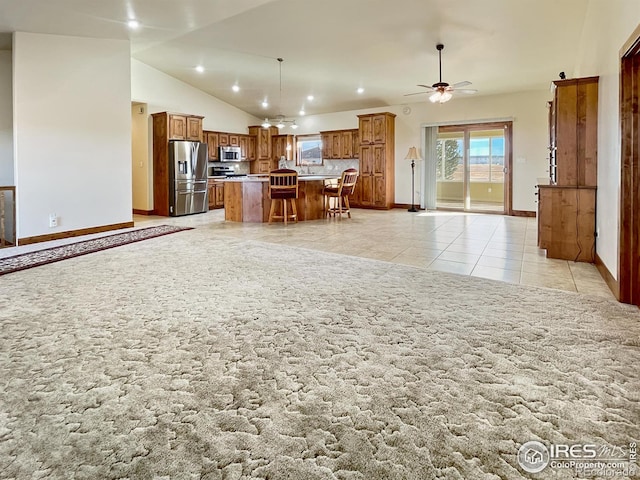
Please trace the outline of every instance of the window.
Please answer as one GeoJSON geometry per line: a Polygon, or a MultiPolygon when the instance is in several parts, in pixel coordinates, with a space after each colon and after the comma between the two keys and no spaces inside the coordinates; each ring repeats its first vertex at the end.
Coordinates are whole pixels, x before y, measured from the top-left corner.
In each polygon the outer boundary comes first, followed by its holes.
{"type": "Polygon", "coordinates": [[[315,165],[323,165],[322,154],[322,143],[320,135],[306,135],[297,137],[297,157],[298,165],[302,166],[315,165]]]}

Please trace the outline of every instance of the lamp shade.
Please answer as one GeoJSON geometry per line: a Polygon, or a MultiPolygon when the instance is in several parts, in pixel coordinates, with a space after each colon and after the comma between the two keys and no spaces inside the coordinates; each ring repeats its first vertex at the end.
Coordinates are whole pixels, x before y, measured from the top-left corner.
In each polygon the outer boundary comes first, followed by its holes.
{"type": "Polygon", "coordinates": [[[421,158],[418,153],[416,147],[410,147],[407,155],[404,160],[411,160],[413,161],[417,160],[421,160],[421,158]]]}

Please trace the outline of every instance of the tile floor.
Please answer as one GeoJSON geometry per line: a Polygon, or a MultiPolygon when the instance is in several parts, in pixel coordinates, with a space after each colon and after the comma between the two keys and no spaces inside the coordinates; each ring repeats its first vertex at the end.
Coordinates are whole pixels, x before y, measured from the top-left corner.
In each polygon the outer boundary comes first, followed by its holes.
{"type": "MultiPolygon", "coordinates": [[[[173,224],[212,229],[212,234],[253,239],[273,243],[281,243],[318,250],[370,258],[427,269],[481,277],[508,282],[572,291],[615,299],[594,265],[546,258],[545,253],[536,246],[537,225],[535,218],[510,217],[501,215],[475,214],[442,211],[410,213],[403,209],[384,211],[353,209],[351,218],[319,220],[286,225],[280,224],[244,224],[224,221],[224,210],[216,210],[203,214],[172,218],[134,215],[136,228],[158,224],[173,224]]],[[[77,241],[86,237],[76,238],[0,250],[0,257],[77,241]]]]}

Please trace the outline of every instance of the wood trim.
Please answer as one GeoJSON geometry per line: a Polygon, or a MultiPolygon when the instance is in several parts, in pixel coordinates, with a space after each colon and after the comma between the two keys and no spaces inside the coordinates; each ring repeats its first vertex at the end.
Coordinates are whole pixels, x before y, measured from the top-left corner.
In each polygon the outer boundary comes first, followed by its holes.
{"type": "Polygon", "coordinates": [[[618,281],[615,279],[597,253],[596,252],[594,262],[596,267],[607,285],[610,289],[616,299],[620,300],[620,290],[618,281]]]}
{"type": "MultiPolygon", "coordinates": [[[[640,103],[640,35],[627,41],[628,49],[621,60],[620,71],[620,102],[621,158],[620,162],[621,174],[620,180],[618,250],[617,278],[619,294],[619,301],[640,306],[640,211],[640,150],[640,114],[638,110],[640,103]]],[[[638,35],[637,30],[633,35],[638,35]]]]}
{"type": "Polygon", "coordinates": [[[511,216],[520,217],[535,218],[537,215],[535,211],[534,211],[511,210],[511,216]]]}
{"type": "Polygon", "coordinates": [[[126,222],[115,224],[92,227],[81,229],[55,233],[23,238],[18,239],[18,245],[25,245],[73,237],[121,229],[134,227],[134,221],[126,222]]]}
{"type": "Polygon", "coordinates": [[[154,215],[154,211],[152,210],[147,210],[133,209],[133,214],[142,215],[154,215]]]}

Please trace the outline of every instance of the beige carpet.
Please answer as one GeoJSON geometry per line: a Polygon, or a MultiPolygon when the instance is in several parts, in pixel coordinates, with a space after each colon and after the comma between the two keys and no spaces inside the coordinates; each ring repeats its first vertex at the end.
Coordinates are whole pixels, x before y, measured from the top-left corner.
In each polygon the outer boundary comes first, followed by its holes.
{"type": "MultiPolygon", "coordinates": [[[[257,242],[216,238],[214,227],[182,232],[2,276],[0,287],[0,478],[105,479],[417,479],[529,479],[515,461],[519,446],[528,441],[625,445],[640,437],[640,313],[635,308],[575,294],[421,270],[388,263],[257,242]]],[[[534,478],[575,478],[571,471],[545,471],[534,478]]]]}

